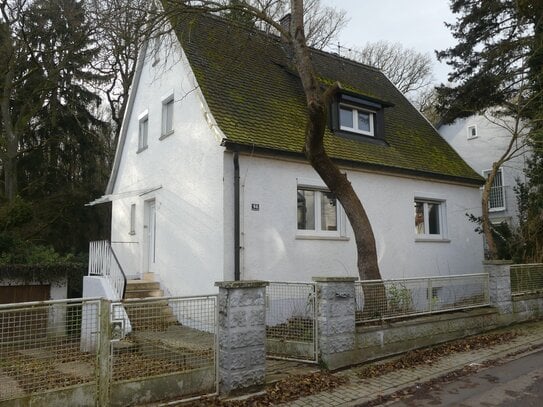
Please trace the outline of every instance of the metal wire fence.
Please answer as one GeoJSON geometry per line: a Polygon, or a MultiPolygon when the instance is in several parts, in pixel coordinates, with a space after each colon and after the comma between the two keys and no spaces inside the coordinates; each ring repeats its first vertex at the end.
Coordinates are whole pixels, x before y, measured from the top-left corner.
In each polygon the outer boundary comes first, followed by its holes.
{"type": "Polygon", "coordinates": [[[520,264],[518,265],[512,265],[510,268],[511,290],[513,295],[518,295],[541,292],[543,291],[543,264],[520,264]]]}
{"type": "Polygon", "coordinates": [[[62,390],[72,403],[92,404],[94,398],[97,405],[127,405],[124,397],[132,392],[133,382],[146,382],[144,388],[146,392],[141,399],[152,401],[168,397],[178,400],[217,393],[217,296],[209,296],[136,300],[112,303],[103,299],[64,300],[0,305],[0,404],[9,400],[16,403],[22,399],[49,397],[53,392],[62,390]],[[178,383],[172,389],[171,383],[178,383]]]}
{"type": "Polygon", "coordinates": [[[268,356],[285,359],[290,359],[317,362],[317,339],[316,332],[317,326],[315,316],[316,311],[315,304],[315,284],[311,283],[283,282],[270,282],[266,292],[266,320],[267,352],[268,356]]]}
{"type": "MultiPolygon", "coordinates": [[[[213,379],[216,375],[216,354],[217,348],[215,331],[216,323],[216,296],[169,298],[130,300],[112,304],[113,331],[112,356],[112,382],[144,378],[157,375],[178,373],[202,369],[213,379]]],[[[215,390],[215,381],[211,380],[208,392],[212,394],[215,390]]]]}
{"type": "Polygon", "coordinates": [[[356,322],[366,322],[440,312],[485,306],[489,305],[489,297],[488,274],[483,273],[438,277],[397,279],[393,280],[376,280],[356,282],[355,288],[356,296],[356,322]]]}
{"type": "Polygon", "coordinates": [[[84,326],[85,323],[94,324],[100,311],[100,300],[63,300],[0,305],[0,371],[2,379],[0,386],[0,401],[3,401],[50,390],[60,389],[74,385],[95,382],[95,375],[97,359],[95,354],[82,351],[82,342],[91,339],[82,336],[82,332],[92,333],[96,336],[97,326],[84,326]],[[82,306],[87,306],[90,313],[96,313],[86,322],[82,321],[82,306]]]}

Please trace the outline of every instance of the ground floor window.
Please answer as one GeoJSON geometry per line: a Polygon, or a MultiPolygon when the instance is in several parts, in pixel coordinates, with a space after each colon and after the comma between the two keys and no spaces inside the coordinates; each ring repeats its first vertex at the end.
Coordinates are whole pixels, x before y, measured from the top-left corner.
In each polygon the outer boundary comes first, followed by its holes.
{"type": "Polygon", "coordinates": [[[297,192],[297,218],[298,230],[329,231],[338,231],[338,212],[337,201],[334,195],[328,191],[315,190],[299,188],[297,192]]]}
{"type": "Polygon", "coordinates": [[[414,204],[415,232],[417,238],[445,238],[445,206],[444,201],[434,201],[418,199],[415,199],[414,204]]]}
{"type": "Polygon", "coordinates": [[[329,191],[322,189],[312,187],[298,186],[297,193],[297,235],[301,237],[306,236],[325,237],[337,237],[344,236],[344,221],[341,220],[345,217],[339,203],[335,196],[329,191]]]}

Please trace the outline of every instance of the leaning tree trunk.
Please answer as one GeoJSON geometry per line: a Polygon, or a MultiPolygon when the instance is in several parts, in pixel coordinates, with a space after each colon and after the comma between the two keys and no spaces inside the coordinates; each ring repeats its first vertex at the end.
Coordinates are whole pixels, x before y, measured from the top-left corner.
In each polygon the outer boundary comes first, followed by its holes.
{"type": "MultiPolygon", "coordinates": [[[[304,150],[309,162],[342,205],[353,229],[357,248],[357,262],[359,275],[361,280],[381,280],[380,270],[379,272],[375,239],[367,214],[346,175],[340,171],[327,154],[324,147],[323,141],[327,117],[327,107],[330,100],[339,89],[339,83],[333,86],[323,93],[316,78],[308,48],[305,41],[303,19],[303,0],[291,0],[292,22],[290,29],[290,39],[294,54],[296,67],[299,74],[306,97],[308,116],[304,150]]],[[[364,286],[365,310],[373,314],[386,308],[384,284],[379,284],[375,286],[364,286]]]]}

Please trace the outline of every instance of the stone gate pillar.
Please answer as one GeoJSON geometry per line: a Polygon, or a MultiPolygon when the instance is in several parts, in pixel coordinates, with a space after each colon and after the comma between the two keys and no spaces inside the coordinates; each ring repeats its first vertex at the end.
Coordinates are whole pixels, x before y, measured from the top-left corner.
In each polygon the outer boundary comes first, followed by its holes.
{"type": "Polygon", "coordinates": [[[500,314],[508,314],[512,313],[512,299],[511,288],[510,271],[511,261],[494,260],[483,262],[484,266],[484,271],[489,274],[489,291],[490,303],[493,307],[497,308],[500,314]]]}
{"type": "Polygon", "coordinates": [[[232,281],[215,283],[219,288],[218,304],[219,308],[218,340],[219,344],[219,390],[221,394],[229,394],[249,388],[257,388],[265,384],[266,362],[265,289],[269,282],[259,281],[232,281]]]}
{"type": "Polygon", "coordinates": [[[316,277],[312,279],[317,283],[317,297],[316,301],[320,360],[328,369],[332,370],[347,366],[352,362],[352,353],[356,348],[355,305],[355,277],[316,277]]]}

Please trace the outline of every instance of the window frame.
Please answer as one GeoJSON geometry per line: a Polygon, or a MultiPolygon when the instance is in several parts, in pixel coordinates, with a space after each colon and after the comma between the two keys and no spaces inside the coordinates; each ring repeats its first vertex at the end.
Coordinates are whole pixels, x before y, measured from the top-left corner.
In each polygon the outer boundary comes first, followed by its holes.
{"type": "Polygon", "coordinates": [[[375,130],[376,112],[371,110],[350,104],[342,102],[340,102],[338,106],[339,111],[338,114],[338,124],[340,130],[349,132],[359,134],[365,135],[371,137],[375,137],[375,130]],[[341,122],[341,112],[342,106],[352,110],[353,127],[344,126],[341,122]],[[370,130],[368,131],[358,129],[358,112],[367,113],[369,117],[369,124],[370,130]]]}
{"type": "Polygon", "coordinates": [[[149,132],[149,116],[147,111],[142,113],[138,119],[138,146],[137,153],[140,153],[148,148],[149,132]]]}
{"type": "Polygon", "coordinates": [[[159,141],[163,139],[174,133],[174,96],[173,92],[167,96],[162,99],[161,124],[161,135],[159,141]],[[170,120],[168,120],[168,113],[171,106],[171,115],[169,116],[170,120]],[[168,123],[172,127],[168,129],[168,123]]]}
{"type": "Polygon", "coordinates": [[[469,140],[474,139],[478,137],[478,130],[476,125],[471,125],[467,127],[467,139],[469,140]],[[475,131],[475,135],[472,135],[472,133],[471,129],[474,129],[475,131]]]}
{"type": "Polygon", "coordinates": [[[134,202],[130,207],[130,228],[129,235],[135,235],[136,233],[136,205],[134,202]]]}
{"type": "Polygon", "coordinates": [[[416,242],[429,242],[433,241],[440,242],[449,242],[447,225],[446,206],[446,201],[442,199],[438,199],[434,197],[420,196],[415,196],[413,200],[413,208],[415,208],[418,203],[422,203],[424,208],[423,215],[423,220],[425,227],[424,233],[417,233],[416,218],[416,211],[415,214],[415,228],[414,233],[416,242]],[[438,211],[439,233],[430,234],[427,231],[426,225],[430,225],[429,220],[429,213],[428,206],[429,204],[438,205],[438,211]]]}
{"type": "MultiPolygon", "coordinates": [[[[491,190],[489,194],[489,203],[488,201],[489,209],[488,207],[489,212],[501,212],[507,210],[506,197],[505,189],[504,176],[503,168],[499,168],[494,179],[494,183],[491,187],[491,190]],[[501,188],[501,199],[504,205],[500,207],[491,207],[492,197],[492,193],[495,188],[501,188]],[[501,186],[495,186],[494,184],[498,178],[498,174],[501,181],[501,186]]],[[[488,169],[483,171],[483,177],[486,179],[492,170],[488,169]]]]}
{"type": "Polygon", "coordinates": [[[298,229],[298,220],[297,216],[298,212],[298,200],[296,206],[296,239],[318,239],[341,240],[349,240],[346,236],[346,215],[338,199],[336,197],[336,230],[322,230],[322,221],[321,217],[322,203],[322,194],[330,192],[328,188],[319,183],[298,183],[296,190],[296,197],[298,197],[298,190],[314,191],[313,202],[315,224],[313,229],[298,229]]]}
{"type": "MultiPolygon", "coordinates": [[[[394,104],[351,92],[343,89],[336,97],[331,100],[329,109],[328,126],[335,136],[341,137],[361,142],[375,144],[383,146],[388,146],[385,137],[384,129],[385,127],[385,108],[394,106],[394,104]],[[372,124],[372,130],[370,133],[363,131],[357,131],[357,128],[353,128],[345,126],[341,126],[340,119],[341,111],[340,113],[341,105],[358,111],[370,113],[372,124]]],[[[353,116],[353,125],[355,122],[355,116],[353,116]]]]}

